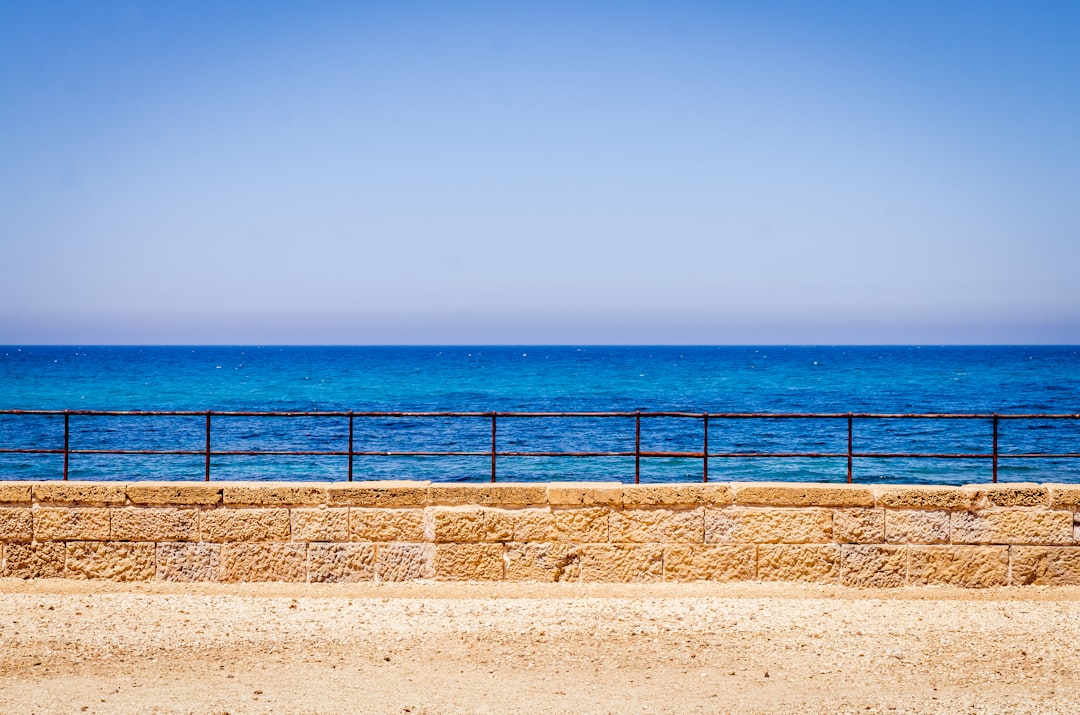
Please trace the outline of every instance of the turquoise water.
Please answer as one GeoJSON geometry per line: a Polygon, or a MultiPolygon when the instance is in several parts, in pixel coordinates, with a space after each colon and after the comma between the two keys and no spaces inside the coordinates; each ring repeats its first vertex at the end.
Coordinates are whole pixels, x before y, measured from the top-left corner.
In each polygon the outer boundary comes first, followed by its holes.
{"type": "MultiPolygon", "coordinates": [[[[1080,347],[568,347],[0,347],[0,405],[1,409],[497,411],[893,412],[1080,412],[1080,347]]],[[[498,447],[500,451],[634,451],[634,419],[505,419],[499,420],[498,447]]],[[[430,419],[356,419],[354,449],[368,451],[485,451],[490,448],[490,422],[485,419],[430,419]]],[[[346,419],[215,417],[212,445],[215,450],[343,450],[348,446],[346,419]]],[[[72,449],[203,449],[205,436],[203,417],[143,418],[72,417],[72,449]]],[[[710,422],[709,451],[845,451],[846,420],[716,421],[710,422]]],[[[991,423],[944,421],[856,421],[855,451],[989,452],[991,423]]],[[[990,480],[988,460],[857,459],[854,480],[955,483],[990,480]]],[[[346,457],[213,457],[213,479],[341,479],[346,477],[346,457]]],[[[355,478],[420,478],[456,481],[489,479],[489,457],[432,458],[383,456],[355,458],[355,478]]],[[[202,456],[72,456],[70,478],[203,478],[202,456]]],[[[589,459],[501,457],[499,479],[634,479],[633,457],[589,459]]],[[[846,459],[713,459],[709,463],[709,479],[776,479],[838,481],[846,479],[846,459]]],[[[1000,452],[1080,452],[1080,422],[1001,422],[1000,452]]],[[[63,418],[0,416],[0,448],[62,447],[63,418]]],[[[642,450],[701,451],[702,420],[643,419],[642,450]]],[[[1080,481],[1080,460],[1001,460],[1000,480],[1080,481]]],[[[59,478],[63,460],[57,455],[0,455],[0,478],[59,478]]],[[[702,479],[702,459],[642,459],[642,481],[702,479]]]]}

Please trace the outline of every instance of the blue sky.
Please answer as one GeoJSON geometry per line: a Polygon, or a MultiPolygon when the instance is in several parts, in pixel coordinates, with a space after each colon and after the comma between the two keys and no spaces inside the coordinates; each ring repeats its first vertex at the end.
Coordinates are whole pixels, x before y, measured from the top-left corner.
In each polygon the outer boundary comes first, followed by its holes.
{"type": "Polygon", "coordinates": [[[0,2],[0,343],[1080,343],[1080,2],[587,2],[503,3],[60,2],[0,2]]]}

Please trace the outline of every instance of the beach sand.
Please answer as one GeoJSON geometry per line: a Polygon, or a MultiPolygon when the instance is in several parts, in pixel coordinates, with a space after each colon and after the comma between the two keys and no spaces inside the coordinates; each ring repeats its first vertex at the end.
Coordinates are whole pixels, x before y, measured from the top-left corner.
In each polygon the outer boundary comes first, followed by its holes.
{"type": "Polygon", "coordinates": [[[797,713],[1074,713],[1080,705],[1080,588],[939,589],[859,590],[789,584],[538,585],[417,583],[396,585],[202,584],[108,584],[55,580],[21,581],[0,579],[0,713],[797,713]]]}

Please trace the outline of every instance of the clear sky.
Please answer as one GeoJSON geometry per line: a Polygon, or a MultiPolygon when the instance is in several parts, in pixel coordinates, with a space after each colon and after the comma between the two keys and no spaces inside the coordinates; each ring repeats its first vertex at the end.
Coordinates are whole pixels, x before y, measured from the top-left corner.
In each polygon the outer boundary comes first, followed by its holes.
{"type": "Polygon", "coordinates": [[[0,1],[0,343],[1080,343],[1080,2],[973,1],[475,2],[0,1]]]}

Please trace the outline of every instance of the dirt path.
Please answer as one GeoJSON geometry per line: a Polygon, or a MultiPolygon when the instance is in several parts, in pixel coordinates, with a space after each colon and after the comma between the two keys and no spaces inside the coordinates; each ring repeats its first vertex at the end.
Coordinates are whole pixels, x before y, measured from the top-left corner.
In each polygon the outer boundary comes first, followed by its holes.
{"type": "Polygon", "coordinates": [[[342,586],[262,585],[108,585],[59,581],[0,581],[0,713],[678,713],[755,712],[784,713],[1075,713],[1080,701],[1080,589],[920,590],[880,591],[763,584],[634,586],[429,584],[342,586]]]}

